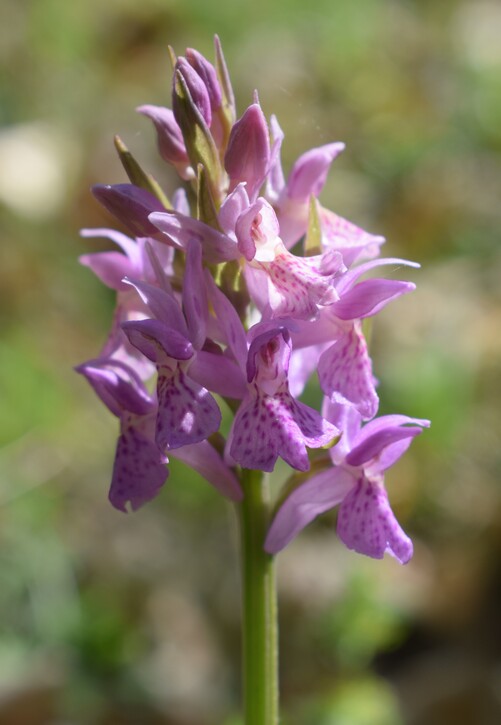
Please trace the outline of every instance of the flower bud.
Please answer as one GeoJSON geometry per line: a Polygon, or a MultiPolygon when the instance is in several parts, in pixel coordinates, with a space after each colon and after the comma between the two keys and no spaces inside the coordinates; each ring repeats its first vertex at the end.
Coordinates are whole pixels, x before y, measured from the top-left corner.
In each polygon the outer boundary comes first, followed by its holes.
{"type": "Polygon", "coordinates": [[[258,103],[252,103],[232,128],[224,161],[225,167],[230,179],[232,190],[241,182],[246,182],[249,199],[254,201],[268,171],[270,159],[270,142],[266,120],[258,103]]]}
{"type": "Polygon", "coordinates": [[[148,219],[149,214],[156,211],[165,211],[164,207],[157,198],[147,191],[131,184],[120,184],[116,185],[95,185],[92,189],[92,193],[96,198],[108,211],[129,228],[136,237],[152,236],[158,235],[158,230],[148,219]]]}
{"type": "MultiPolygon", "coordinates": [[[[174,84],[177,71],[181,74],[194,104],[197,108],[208,127],[210,127],[212,119],[211,102],[209,92],[203,79],[184,57],[179,57],[176,62],[174,76],[174,84]]],[[[183,127],[179,105],[178,93],[173,92],[172,99],[172,105],[175,118],[181,128],[183,127]]]]}
{"type": "Polygon", "coordinates": [[[173,111],[167,108],[151,105],[138,106],[136,110],[143,115],[151,119],[157,132],[158,147],[160,154],[165,161],[176,166],[184,164],[188,165],[189,161],[181,131],[174,117],[173,111]]]}
{"type": "Polygon", "coordinates": [[[188,48],[186,51],[186,59],[204,82],[210,100],[210,104],[212,112],[216,112],[220,108],[222,100],[222,94],[221,89],[214,66],[200,53],[194,49],[188,48]]]}

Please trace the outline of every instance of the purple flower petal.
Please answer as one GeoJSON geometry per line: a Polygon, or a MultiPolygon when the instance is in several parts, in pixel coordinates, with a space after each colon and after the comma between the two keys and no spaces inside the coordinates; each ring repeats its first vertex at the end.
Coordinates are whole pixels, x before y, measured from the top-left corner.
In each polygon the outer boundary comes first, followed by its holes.
{"type": "Polygon", "coordinates": [[[125,410],[138,415],[145,415],[153,410],[154,404],[146,388],[133,369],[116,360],[101,358],[91,360],[75,368],[76,372],[84,375],[98,396],[114,415],[121,418],[125,410]]]}
{"type": "Polygon", "coordinates": [[[157,135],[158,148],[161,156],[166,162],[174,165],[178,170],[183,178],[186,178],[186,169],[189,165],[189,161],[183,137],[180,129],[175,119],[173,111],[167,108],[151,105],[143,105],[135,109],[141,114],[151,119],[156,129],[157,135]]]}
{"type": "Polygon", "coordinates": [[[228,498],[234,501],[241,501],[243,494],[237,478],[233,472],[224,462],[221,457],[213,447],[206,440],[195,444],[183,446],[172,451],[172,456],[182,461],[199,473],[221,493],[228,498]]]}
{"type": "Polygon", "coordinates": [[[311,195],[318,197],[324,185],[331,163],[345,148],[345,143],[331,143],[320,147],[312,149],[300,156],[294,164],[289,176],[286,189],[288,197],[298,203],[307,203],[311,195]]]}
{"type": "Polygon", "coordinates": [[[389,427],[381,430],[368,437],[351,451],[346,457],[346,464],[359,467],[379,457],[385,448],[396,443],[400,442],[404,439],[411,439],[422,432],[422,428],[411,426],[406,427],[389,427]]]}
{"type": "Polygon", "coordinates": [[[220,232],[197,220],[174,211],[166,213],[152,213],[149,218],[151,223],[162,232],[179,248],[186,248],[189,240],[194,239],[201,243],[204,260],[210,264],[214,264],[238,258],[240,253],[235,242],[220,232]]]}
{"type": "Polygon", "coordinates": [[[131,261],[135,267],[139,268],[141,261],[141,251],[138,242],[113,229],[101,228],[80,229],[80,236],[86,238],[103,237],[109,239],[122,249],[122,250],[131,261]]]}
{"type": "Polygon", "coordinates": [[[273,259],[275,255],[275,245],[281,242],[278,237],[279,231],[279,223],[272,206],[261,196],[257,201],[243,211],[236,221],[235,232],[238,242],[238,248],[247,261],[251,261],[255,256],[257,260],[273,259]]]}
{"type": "Polygon", "coordinates": [[[244,377],[240,368],[230,359],[222,354],[216,354],[204,350],[198,351],[189,367],[190,377],[204,387],[223,397],[238,399],[242,399],[245,395],[247,388],[244,377]]]}
{"type": "Polygon", "coordinates": [[[324,393],[334,402],[354,406],[363,418],[370,419],[377,413],[379,401],[375,388],[372,370],[372,363],[368,353],[366,341],[358,324],[353,326],[338,338],[320,357],[318,364],[318,373],[321,387],[324,393]]]}
{"type": "Polygon", "coordinates": [[[222,330],[225,336],[224,342],[228,345],[233,355],[241,370],[245,373],[247,356],[247,342],[245,332],[242,324],[235,309],[223,292],[218,288],[209,272],[207,270],[206,277],[207,286],[211,302],[222,330]]]}
{"type": "Polygon", "coordinates": [[[186,374],[179,364],[174,371],[168,368],[160,367],[158,371],[157,390],[158,402],[158,411],[156,427],[156,442],[160,450],[165,450],[199,442],[218,430],[221,422],[221,414],[216,402],[210,393],[186,374]]]}
{"type": "Polygon", "coordinates": [[[134,276],[137,270],[129,258],[120,252],[111,251],[109,252],[102,252],[83,255],[79,256],[79,262],[84,266],[90,268],[99,279],[107,286],[115,290],[127,290],[127,285],[122,282],[123,278],[127,276],[134,276]]]}
{"type": "Polygon", "coordinates": [[[176,330],[157,320],[147,319],[136,321],[123,322],[122,327],[130,342],[150,360],[158,365],[166,364],[166,358],[185,361],[191,358],[194,353],[193,347],[189,340],[176,330]]]}
{"type": "Polygon", "coordinates": [[[370,259],[378,255],[381,244],[385,241],[384,237],[370,234],[349,221],[322,207],[319,208],[323,242],[326,248],[332,248],[341,252],[345,263],[348,267],[361,258],[370,259]]]}
{"type": "Polygon", "coordinates": [[[399,525],[390,507],[387,495],[382,485],[362,477],[341,503],[338,516],[337,532],[340,538],[348,548],[371,557],[381,559],[387,551],[403,565],[409,561],[413,553],[413,547],[412,542],[399,525]]]}
{"type": "Polygon", "coordinates": [[[341,297],[346,291],[352,288],[359,278],[359,277],[377,267],[382,266],[395,265],[397,270],[402,266],[406,266],[414,268],[420,268],[419,264],[411,261],[398,258],[378,258],[359,265],[346,272],[339,280],[336,286],[341,297]]]}
{"type": "Polygon", "coordinates": [[[119,510],[127,512],[126,504],[130,502],[132,509],[136,510],[156,496],[165,482],[169,473],[166,467],[167,458],[161,454],[154,442],[132,425],[125,428],[118,439],[113,470],[112,482],[109,494],[109,499],[112,505],[119,510]]]}
{"type": "Polygon", "coordinates": [[[268,532],[265,543],[265,550],[271,554],[275,554],[287,546],[297,534],[319,515],[333,508],[341,502],[353,485],[354,481],[352,474],[340,468],[326,470],[313,476],[304,484],[295,489],[286,499],[279,509],[268,532]]]}
{"type": "Polygon", "coordinates": [[[287,376],[291,352],[290,333],[285,327],[273,324],[269,326],[265,323],[254,326],[249,332],[249,336],[252,340],[249,349],[247,363],[247,379],[249,383],[255,380],[259,388],[267,394],[273,395],[282,387],[287,385],[287,376]]]}
{"type": "Polygon", "coordinates": [[[125,282],[135,289],[144,303],[150,310],[156,319],[162,322],[169,327],[177,330],[183,337],[188,338],[189,333],[184,316],[174,294],[165,290],[145,282],[126,279],[125,282]]]}
{"type": "Polygon", "coordinates": [[[423,427],[429,427],[430,423],[428,420],[413,418],[401,415],[391,415],[380,417],[366,424],[354,439],[352,450],[345,460],[351,465],[360,465],[369,463],[371,470],[380,473],[390,467],[407,449],[415,436],[420,434],[423,427]]]}
{"type": "Polygon", "coordinates": [[[269,171],[266,182],[266,197],[271,204],[277,204],[281,194],[285,187],[285,180],[282,168],[280,153],[282,144],[284,137],[284,133],[281,128],[275,115],[272,115],[270,119],[270,126],[272,143],[270,157],[269,171]]]}
{"type": "Polygon", "coordinates": [[[186,255],[186,263],[183,284],[183,290],[182,295],[184,312],[189,332],[189,337],[196,349],[202,348],[206,338],[208,311],[208,299],[204,273],[202,265],[201,244],[192,238],[188,244],[186,255]]]}
{"type": "Polygon", "coordinates": [[[237,220],[244,210],[248,208],[250,203],[246,189],[246,184],[243,182],[236,186],[234,190],[227,196],[222,204],[218,214],[218,221],[224,232],[232,238],[235,238],[235,228],[237,220]]]}
{"type": "Polygon", "coordinates": [[[163,205],[150,192],[131,184],[119,184],[117,185],[96,185],[92,188],[92,192],[98,201],[114,216],[128,227],[136,237],[153,236],[159,233],[157,229],[147,218],[153,212],[165,211],[163,205]]]}
{"type": "Polygon", "coordinates": [[[360,319],[375,315],[390,302],[402,295],[413,291],[416,287],[414,283],[396,280],[376,279],[370,279],[361,282],[345,293],[338,301],[333,304],[332,311],[337,317],[343,320],[349,320],[360,319]]]}

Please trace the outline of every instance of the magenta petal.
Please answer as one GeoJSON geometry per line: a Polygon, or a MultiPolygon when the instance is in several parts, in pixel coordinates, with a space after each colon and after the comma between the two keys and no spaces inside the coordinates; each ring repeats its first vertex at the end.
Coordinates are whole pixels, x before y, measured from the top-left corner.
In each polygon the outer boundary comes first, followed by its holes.
{"type": "Polygon", "coordinates": [[[112,505],[119,510],[127,512],[126,505],[129,501],[132,509],[136,510],[157,495],[168,477],[167,460],[160,452],[154,442],[132,426],[123,431],[118,440],[115,457],[111,487],[109,494],[109,499],[112,505]]]}
{"type": "Polygon", "coordinates": [[[224,397],[238,399],[242,399],[245,395],[247,388],[241,369],[231,360],[223,354],[217,354],[202,350],[197,353],[190,365],[189,371],[191,378],[206,388],[224,397]]]}
{"type": "Polygon", "coordinates": [[[342,320],[362,319],[376,314],[388,303],[402,295],[413,291],[415,287],[414,283],[396,280],[377,279],[368,279],[356,285],[342,296],[338,301],[333,304],[332,310],[335,315],[342,320]]]}
{"type": "Polygon", "coordinates": [[[167,108],[151,105],[143,105],[135,109],[141,114],[151,119],[154,124],[157,134],[158,147],[160,154],[165,161],[175,165],[182,164],[187,165],[189,162],[183,137],[180,129],[175,119],[173,111],[167,108]]]}
{"type": "Polygon", "coordinates": [[[247,356],[247,344],[246,335],[241,321],[235,309],[223,292],[217,287],[208,270],[206,273],[206,280],[210,299],[225,338],[224,342],[228,345],[241,370],[245,373],[247,356]]]}
{"type": "Polygon", "coordinates": [[[113,229],[103,228],[85,228],[80,230],[80,236],[87,238],[103,237],[109,239],[122,249],[122,250],[135,266],[140,265],[141,257],[141,253],[140,248],[137,242],[124,234],[113,229]]]}
{"type": "Polygon", "coordinates": [[[369,356],[365,339],[358,326],[354,326],[336,340],[320,357],[318,365],[318,373],[321,387],[324,393],[335,403],[348,404],[354,406],[364,419],[371,419],[377,412],[379,402],[374,383],[371,360],[369,356]]]}
{"type": "Polygon", "coordinates": [[[336,286],[341,297],[348,289],[352,288],[358,279],[364,274],[380,266],[386,266],[393,265],[396,270],[403,266],[417,269],[421,266],[417,263],[399,258],[381,258],[372,260],[356,266],[345,273],[340,279],[336,286]]]}
{"type": "Polygon", "coordinates": [[[348,494],[341,504],[338,517],[337,531],[340,538],[348,548],[371,557],[381,559],[387,551],[402,564],[408,563],[413,554],[413,547],[412,542],[399,525],[390,507],[386,491],[379,483],[362,478],[348,494]]]}
{"type": "Polygon", "coordinates": [[[317,197],[320,193],[324,185],[330,165],[335,158],[345,149],[345,143],[332,143],[309,150],[297,159],[292,169],[287,182],[287,196],[299,203],[306,203],[311,195],[317,197]]]}
{"type": "Polygon", "coordinates": [[[284,137],[284,133],[279,124],[275,114],[270,117],[270,125],[272,145],[271,148],[269,170],[266,183],[266,198],[273,204],[277,203],[285,186],[285,182],[280,155],[281,148],[284,137]]]}
{"type": "Polygon", "coordinates": [[[186,257],[186,264],[183,285],[183,291],[182,295],[184,312],[189,332],[189,337],[196,349],[202,348],[206,338],[208,311],[208,299],[204,273],[202,265],[202,253],[200,243],[193,239],[188,242],[186,257]]]}
{"type": "Polygon", "coordinates": [[[176,330],[157,320],[147,319],[137,321],[129,321],[122,324],[122,328],[131,343],[149,359],[159,365],[163,364],[166,356],[178,360],[189,360],[194,354],[192,343],[176,330]]]}
{"type": "Polygon", "coordinates": [[[304,484],[295,489],[286,499],[279,509],[268,532],[265,543],[265,549],[269,554],[274,554],[286,547],[295,536],[319,515],[331,509],[342,501],[354,483],[352,474],[340,468],[331,468],[312,477],[304,484]]]}
{"type": "Polygon", "coordinates": [[[250,335],[252,341],[249,347],[247,365],[247,381],[252,382],[258,375],[257,384],[268,394],[274,394],[287,380],[287,375],[291,351],[290,334],[285,327],[273,324],[269,326],[261,323],[251,328],[250,335]]]}
{"type": "Polygon", "coordinates": [[[156,441],[160,450],[165,450],[199,442],[218,430],[221,422],[221,413],[215,400],[207,390],[189,377],[179,365],[174,372],[165,368],[159,368],[157,384],[158,406],[156,429],[156,441]]]}
{"type": "Polygon", "coordinates": [[[384,237],[370,234],[349,221],[339,216],[330,210],[320,207],[320,217],[323,241],[326,248],[332,248],[341,252],[345,263],[348,267],[360,258],[371,259],[377,256],[379,252],[379,248],[384,241],[384,237]]]}
{"type": "Polygon", "coordinates": [[[238,258],[240,253],[235,242],[220,232],[197,220],[174,211],[167,213],[152,213],[149,218],[151,223],[159,230],[168,236],[177,247],[186,248],[189,240],[194,239],[201,242],[203,257],[210,265],[238,258]]]}
{"type": "Polygon", "coordinates": [[[241,488],[237,478],[233,472],[224,462],[221,457],[213,447],[206,441],[202,441],[196,444],[183,446],[172,451],[172,456],[182,461],[195,470],[201,475],[222,494],[233,501],[240,501],[243,496],[241,488]]]}
{"type": "Polygon", "coordinates": [[[113,359],[99,358],[77,366],[75,370],[86,378],[96,393],[113,414],[120,418],[125,410],[138,415],[144,415],[151,411],[154,404],[146,388],[134,370],[125,364],[113,359]]]}
{"type": "Polygon", "coordinates": [[[350,465],[360,467],[372,460],[379,457],[386,447],[406,439],[411,439],[422,432],[422,428],[411,426],[406,427],[390,427],[380,430],[367,438],[353,449],[346,457],[346,462],[350,465]]]}
{"type": "Polygon", "coordinates": [[[90,268],[99,279],[107,286],[117,291],[127,289],[127,285],[122,282],[123,278],[126,276],[134,275],[136,268],[128,257],[121,253],[114,251],[102,252],[83,255],[79,256],[79,262],[84,266],[90,268]]]}
{"type": "Polygon", "coordinates": [[[360,465],[369,462],[372,469],[381,472],[390,467],[406,450],[414,437],[422,432],[422,428],[430,425],[429,421],[400,415],[389,415],[380,417],[366,424],[357,435],[351,452],[347,457],[347,462],[353,465],[360,465]]]}
{"type": "Polygon", "coordinates": [[[126,279],[125,282],[135,289],[144,303],[148,307],[155,318],[169,327],[177,330],[183,337],[188,338],[189,334],[187,325],[179,304],[173,294],[165,290],[145,282],[126,279]]]}
{"type": "Polygon", "coordinates": [[[241,213],[249,206],[249,198],[245,186],[243,182],[236,186],[234,190],[227,196],[222,204],[218,214],[218,220],[221,227],[227,235],[234,235],[236,222],[241,213]]]}
{"type": "Polygon", "coordinates": [[[297,398],[302,394],[309,379],[318,366],[318,362],[321,352],[325,349],[325,345],[320,345],[313,348],[309,347],[296,349],[293,348],[289,364],[288,380],[289,382],[289,389],[293,397],[297,398]]]}
{"type": "Polygon", "coordinates": [[[271,206],[264,198],[260,197],[259,199],[241,213],[236,222],[235,228],[235,232],[238,242],[238,248],[247,261],[251,261],[256,256],[256,241],[263,242],[277,238],[279,233],[279,224],[275,213],[271,206]]]}

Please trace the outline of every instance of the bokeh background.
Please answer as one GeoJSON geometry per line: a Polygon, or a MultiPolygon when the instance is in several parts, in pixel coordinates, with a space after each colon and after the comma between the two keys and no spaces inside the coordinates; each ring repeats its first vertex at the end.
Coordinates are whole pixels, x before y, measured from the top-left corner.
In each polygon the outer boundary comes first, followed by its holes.
{"type": "Polygon", "coordinates": [[[415,557],[407,567],[365,559],[344,549],[335,537],[335,514],[317,520],[279,558],[283,725],[494,725],[501,722],[501,574],[500,569],[501,371],[501,5],[495,0],[295,0],[211,2],[201,0],[2,0],[0,27],[0,724],[8,725],[239,725],[239,559],[233,511],[201,480],[174,463],[168,485],[156,501],[129,517],[113,510],[106,500],[117,425],[71,367],[99,352],[110,322],[114,296],[77,263],[78,254],[104,248],[103,242],[79,239],[79,227],[115,225],[88,192],[93,183],[117,183],[125,179],[111,143],[115,132],[171,192],[177,183],[157,158],[152,128],[133,108],[144,103],[169,105],[169,43],[180,53],[189,45],[212,57],[212,34],[221,36],[241,113],[257,87],[265,114],[276,113],[287,137],[282,151],[286,170],[303,150],[334,140],[345,140],[348,149],[336,160],[322,195],[322,203],[388,240],[384,253],[419,260],[422,270],[404,270],[419,288],[378,315],[371,340],[384,411],[432,418],[433,424],[387,478],[396,513],[415,542],[415,557]]]}

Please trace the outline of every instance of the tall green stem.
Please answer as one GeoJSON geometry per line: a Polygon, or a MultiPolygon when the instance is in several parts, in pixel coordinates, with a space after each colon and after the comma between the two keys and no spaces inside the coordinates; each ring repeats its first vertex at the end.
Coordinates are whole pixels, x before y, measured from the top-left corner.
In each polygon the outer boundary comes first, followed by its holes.
{"type": "Polygon", "coordinates": [[[260,471],[242,470],[242,481],[244,499],[241,505],[241,517],[243,612],[243,678],[245,725],[278,725],[278,636],[275,568],[273,558],[264,551],[263,546],[269,519],[268,482],[260,471]]]}

